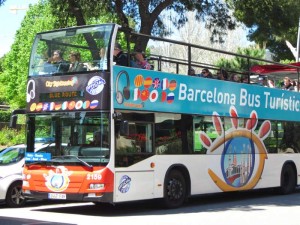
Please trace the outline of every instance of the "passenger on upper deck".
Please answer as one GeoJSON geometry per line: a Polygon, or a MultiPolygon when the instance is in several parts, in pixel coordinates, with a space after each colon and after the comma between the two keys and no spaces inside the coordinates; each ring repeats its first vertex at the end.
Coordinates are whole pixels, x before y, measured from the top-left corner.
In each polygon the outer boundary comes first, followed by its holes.
{"type": "Polygon", "coordinates": [[[94,61],[94,64],[92,65],[88,63],[85,64],[85,66],[86,66],[88,70],[107,70],[107,61],[106,48],[104,47],[99,50],[100,61],[98,60],[94,61]]]}
{"type": "Polygon", "coordinates": [[[107,61],[106,48],[102,47],[104,48],[101,48],[99,52],[100,58],[100,62],[99,66],[100,70],[107,70],[107,61]]]}
{"type": "Polygon", "coordinates": [[[113,52],[114,57],[114,61],[116,64],[117,65],[124,66],[128,66],[128,59],[127,54],[123,53],[122,49],[120,44],[116,43],[115,42],[114,50],[114,54],[113,52]]]}
{"type": "Polygon", "coordinates": [[[53,52],[52,63],[56,68],[56,71],[54,72],[67,72],[69,69],[69,63],[68,63],[64,60],[62,56],[62,52],[60,50],[56,50],[53,52]]]}
{"type": "Polygon", "coordinates": [[[243,74],[241,77],[241,83],[247,83],[248,84],[249,83],[249,79],[248,74],[243,74]]]}
{"type": "Polygon", "coordinates": [[[294,91],[294,86],[293,86],[291,81],[289,77],[285,77],[283,81],[284,81],[282,89],[285,90],[294,91]]]}
{"type": "Polygon", "coordinates": [[[202,73],[198,76],[205,78],[213,78],[212,74],[209,70],[208,68],[204,68],[203,70],[202,68],[202,73]]]}
{"type": "Polygon", "coordinates": [[[230,78],[230,81],[235,82],[240,82],[240,78],[238,74],[232,74],[230,78]]]}
{"type": "Polygon", "coordinates": [[[188,71],[188,75],[192,76],[196,76],[195,71],[195,69],[191,67],[188,71]]]}
{"type": "Polygon", "coordinates": [[[268,79],[268,86],[271,88],[275,88],[275,85],[273,80],[268,79]]]}
{"type": "Polygon", "coordinates": [[[228,74],[226,70],[222,69],[220,69],[217,73],[217,79],[222,80],[228,80],[228,74]]]}
{"type": "Polygon", "coordinates": [[[78,52],[71,52],[70,55],[70,66],[68,72],[83,71],[83,64],[79,61],[81,60],[80,53],[78,52]]]}
{"type": "Polygon", "coordinates": [[[140,50],[138,50],[134,53],[134,57],[135,59],[132,63],[132,67],[140,68],[142,69],[146,69],[150,70],[151,69],[151,65],[148,62],[144,57],[144,53],[140,50]]]}
{"type": "Polygon", "coordinates": [[[298,81],[294,80],[295,85],[294,86],[294,91],[298,92],[299,90],[299,85],[298,81]]]}

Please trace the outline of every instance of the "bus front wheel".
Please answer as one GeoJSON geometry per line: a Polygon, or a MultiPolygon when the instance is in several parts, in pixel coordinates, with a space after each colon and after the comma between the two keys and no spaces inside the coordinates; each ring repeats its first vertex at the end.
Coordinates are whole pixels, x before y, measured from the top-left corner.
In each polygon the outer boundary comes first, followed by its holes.
{"type": "Polygon", "coordinates": [[[186,198],[187,187],[186,186],[186,182],[182,173],[178,170],[172,170],[167,176],[165,181],[164,190],[164,203],[165,207],[170,208],[176,208],[182,205],[184,202],[186,198]]]}
{"type": "Polygon", "coordinates": [[[295,170],[291,164],[285,164],[283,168],[281,174],[281,180],[280,193],[283,194],[289,194],[293,192],[294,192],[296,185],[296,174],[295,170]]]}

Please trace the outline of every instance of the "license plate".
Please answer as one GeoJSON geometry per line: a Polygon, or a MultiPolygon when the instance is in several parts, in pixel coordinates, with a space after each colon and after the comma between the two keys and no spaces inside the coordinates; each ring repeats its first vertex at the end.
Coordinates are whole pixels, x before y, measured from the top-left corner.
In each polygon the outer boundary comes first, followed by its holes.
{"type": "Polygon", "coordinates": [[[66,199],[66,194],[58,193],[49,193],[48,196],[49,199],[66,199]]]}

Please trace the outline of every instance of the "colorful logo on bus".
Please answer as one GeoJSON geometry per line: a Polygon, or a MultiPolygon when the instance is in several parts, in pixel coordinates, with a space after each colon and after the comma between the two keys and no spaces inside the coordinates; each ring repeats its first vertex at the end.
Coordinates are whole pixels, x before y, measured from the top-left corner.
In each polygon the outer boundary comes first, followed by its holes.
{"type": "Polygon", "coordinates": [[[44,174],[44,176],[46,180],[45,184],[48,189],[54,192],[61,192],[65,190],[66,190],[69,185],[70,181],[69,177],[72,173],[73,172],[69,171],[68,170],[66,167],[62,166],[58,166],[55,171],[51,170],[47,173],[49,174],[44,174]]]}
{"type": "Polygon", "coordinates": [[[218,113],[214,112],[212,116],[213,124],[218,136],[213,142],[206,133],[202,131],[200,133],[200,140],[203,145],[208,150],[207,154],[221,154],[221,169],[215,168],[209,168],[208,173],[211,178],[218,187],[223,191],[235,191],[252,189],[256,186],[261,177],[264,167],[265,161],[267,158],[267,151],[263,142],[263,141],[269,134],[271,130],[271,123],[267,120],[262,123],[259,128],[257,127],[258,119],[256,111],[251,111],[249,119],[240,119],[236,110],[233,106],[230,108],[231,122],[231,127],[224,131],[221,120],[218,113]],[[245,122],[243,126],[239,119],[245,122]]]}
{"type": "MultiPolygon", "coordinates": [[[[173,103],[175,96],[174,92],[177,88],[177,84],[178,82],[174,79],[169,80],[168,78],[160,78],[158,77],[154,78],[150,76],[141,74],[136,75],[133,81],[133,93],[130,93],[130,78],[127,72],[123,70],[118,73],[116,80],[116,99],[118,104],[123,104],[125,100],[133,100],[134,102],[138,101],[155,103],[156,102],[173,103]],[[123,85],[120,89],[121,83],[123,85]]],[[[134,107],[134,104],[125,104],[128,106],[134,107]]],[[[149,71],[145,70],[145,73],[149,73],[149,71]]]]}
{"type": "Polygon", "coordinates": [[[97,95],[102,92],[103,89],[105,84],[106,84],[106,82],[102,77],[98,76],[93,76],[88,82],[86,89],[87,92],[92,95],[97,95]]]}

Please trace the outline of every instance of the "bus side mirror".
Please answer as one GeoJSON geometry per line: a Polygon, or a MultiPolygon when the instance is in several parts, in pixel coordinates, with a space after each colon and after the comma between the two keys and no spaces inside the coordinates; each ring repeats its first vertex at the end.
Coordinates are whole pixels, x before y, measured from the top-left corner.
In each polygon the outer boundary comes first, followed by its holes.
{"type": "Polygon", "coordinates": [[[122,122],[121,120],[120,127],[120,135],[123,136],[128,136],[129,134],[129,127],[128,122],[127,120],[123,120],[122,122]]]}
{"type": "Polygon", "coordinates": [[[10,118],[9,128],[14,128],[15,130],[16,126],[18,117],[17,115],[12,115],[10,118]]]}
{"type": "Polygon", "coordinates": [[[25,114],[26,112],[26,110],[24,109],[17,109],[13,111],[10,118],[10,122],[9,127],[12,128],[16,128],[17,124],[18,114],[25,114]]]}

